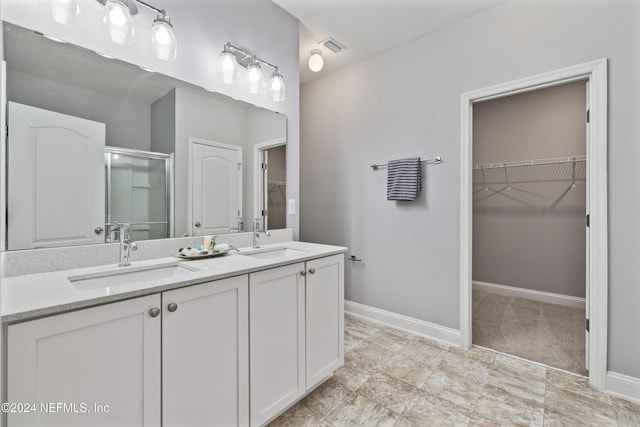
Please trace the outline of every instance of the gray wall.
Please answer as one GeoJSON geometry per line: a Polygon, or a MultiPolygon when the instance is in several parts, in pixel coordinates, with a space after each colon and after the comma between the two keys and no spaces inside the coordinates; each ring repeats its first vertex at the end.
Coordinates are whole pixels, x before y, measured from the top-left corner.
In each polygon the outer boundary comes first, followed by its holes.
{"type": "MultiPolygon", "coordinates": [[[[506,175],[502,169],[486,170],[484,180],[480,171],[474,171],[473,238],[473,280],[477,281],[579,297],[585,297],[586,253],[585,217],[586,211],[584,163],[576,163],[576,176],[580,178],[571,189],[573,173],[571,163],[565,164],[518,167],[509,169],[511,189],[505,191],[506,175]],[[484,182],[489,182],[488,187],[501,193],[483,192],[484,182]]],[[[480,164],[584,155],[586,151],[586,82],[581,81],[474,104],[473,111],[473,164],[480,164]]]]}
{"type": "Polygon", "coordinates": [[[99,122],[106,124],[106,145],[111,146],[143,150],[149,151],[150,145],[150,104],[124,99],[101,93],[13,71],[8,69],[7,78],[7,100],[99,122]]]}
{"type": "Polygon", "coordinates": [[[150,122],[151,126],[150,135],[150,150],[156,152],[168,154],[175,152],[176,120],[175,100],[176,100],[175,88],[161,98],[151,104],[151,113],[150,122]]]}
{"type": "Polygon", "coordinates": [[[345,266],[347,299],[453,328],[459,328],[459,251],[460,146],[459,97],[463,92],[604,57],[609,58],[609,370],[640,378],[640,340],[636,337],[640,318],[637,303],[640,299],[640,224],[636,219],[640,214],[639,138],[640,94],[640,3],[635,0],[573,0],[551,1],[512,0],[498,7],[304,85],[302,89],[301,112],[302,145],[301,162],[301,238],[305,240],[345,245],[365,263],[345,266]],[[400,157],[441,155],[444,163],[426,166],[424,192],[415,203],[403,204],[385,201],[385,171],[372,172],[368,165],[400,157]]]}

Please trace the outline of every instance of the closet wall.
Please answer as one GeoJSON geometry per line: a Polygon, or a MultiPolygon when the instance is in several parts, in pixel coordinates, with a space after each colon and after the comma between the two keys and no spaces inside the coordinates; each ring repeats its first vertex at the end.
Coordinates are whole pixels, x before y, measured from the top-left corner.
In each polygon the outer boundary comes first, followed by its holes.
{"type": "MultiPolygon", "coordinates": [[[[585,297],[585,193],[585,161],[554,164],[486,169],[473,171],[474,208],[473,213],[473,280],[483,282],[578,297],[585,297]]],[[[475,104],[473,111],[473,165],[566,157],[586,155],[586,80],[475,104]]]]}

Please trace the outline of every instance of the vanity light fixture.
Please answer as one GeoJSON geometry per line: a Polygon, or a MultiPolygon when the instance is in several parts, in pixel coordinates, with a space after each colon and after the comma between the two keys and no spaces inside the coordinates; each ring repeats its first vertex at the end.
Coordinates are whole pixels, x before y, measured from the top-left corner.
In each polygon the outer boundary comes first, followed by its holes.
{"type": "Polygon", "coordinates": [[[319,72],[323,68],[324,64],[324,60],[322,56],[322,52],[318,49],[313,49],[310,56],[308,61],[308,65],[311,71],[315,72],[319,72]]]}
{"type": "Polygon", "coordinates": [[[269,98],[275,102],[283,102],[286,97],[286,88],[283,75],[279,71],[278,67],[254,55],[227,42],[218,60],[218,78],[225,84],[230,85],[235,83],[238,78],[240,68],[246,68],[246,74],[245,87],[248,92],[255,94],[263,93],[265,88],[264,77],[262,71],[262,66],[268,66],[274,70],[269,80],[268,92],[269,98]]]}
{"type": "Polygon", "coordinates": [[[274,102],[281,102],[285,100],[286,96],[286,88],[282,74],[279,71],[277,67],[269,80],[269,90],[271,98],[274,102]]]}
{"type": "Polygon", "coordinates": [[[168,61],[175,61],[177,54],[177,42],[171,21],[165,10],[159,8],[140,0],[95,0],[104,5],[103,23],[112,41],[118,44],[126,44],[130,42],[134,35],[134,24],[132,16],[137,14],[138,10],[136,2],[156,12],[156,17],[152,25],[149,35],[149,41],[151,49],[155,57],[161,60],[168,61]]]}
{"type": "Polygon", "coordinates": [[[54,21],[61,24],[66,24],[70,22],[73,18],[79,14],[79,6],[76,0],[49,0],[50,10],[51,8],[51,14],[54,21]]]}

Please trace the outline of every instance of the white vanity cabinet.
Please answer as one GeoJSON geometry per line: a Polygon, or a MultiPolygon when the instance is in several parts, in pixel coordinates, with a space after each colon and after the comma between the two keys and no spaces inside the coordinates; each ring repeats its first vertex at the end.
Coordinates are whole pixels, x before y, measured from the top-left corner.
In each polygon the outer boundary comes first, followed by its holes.
{"type": "Polygon", "coordinates": [[[244,275],[123,301],[11,325],[8,329],[8,401],[77,404],[86,403],[90,414],[64,413],[58,407],[56,413],[43,413],[40,407],[31,414],[9,414],[8,426],[109,426],[182,427],[207,425],[248,426],[248,276],[244,275]],[[108,405],[108,412],[94,413],[94,404],[108,405]]]}
{"type": "Polygon", "coordinates": [[[161,316],[152,317],[149,313],[154,308],[159,311],[161,295],[153,295],[57,315],[8,326],[7,371],[7,402],[34,405],[28,413],[8,413],[8,426],[111,426],[118,425],[151,427],[160,425],[161,408],[160,391],[161,380],[160,376],[161,362],[160,346],[161,338],[161,316]],[[87,410],[93,413],[80,413],[87,410]]]}
{"type": "Polygon", "coordinates": [[[244,275],[214,282],[169,291],[162,294],[162,356],[162,411],[163,427],[216,426],[249,426],[248,297],[248,276],[244,275]]]}
{"type": "Polygon", "coordinates": [[[309,390],[331,374],[344,363],[344,255],[341,254],[313,260],[306,262],[306,359],[306,389],[309,390]]]}
{"type": "Polygon", "coordinates": [[[344,255],[340,254],[250,274],[250,332],[251,426],[260,426],[289,406],[343,364],[344,255]]]}

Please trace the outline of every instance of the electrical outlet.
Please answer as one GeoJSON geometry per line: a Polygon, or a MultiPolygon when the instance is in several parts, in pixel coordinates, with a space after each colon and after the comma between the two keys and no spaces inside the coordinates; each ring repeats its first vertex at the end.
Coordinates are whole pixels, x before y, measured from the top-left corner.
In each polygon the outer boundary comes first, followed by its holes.
{"type": "Polygon", "coordinates": [[[294,199],[288,199],[288,209],[287,213],[290,215],[292,215],[296,214],[296,200],[294,199]]]}

